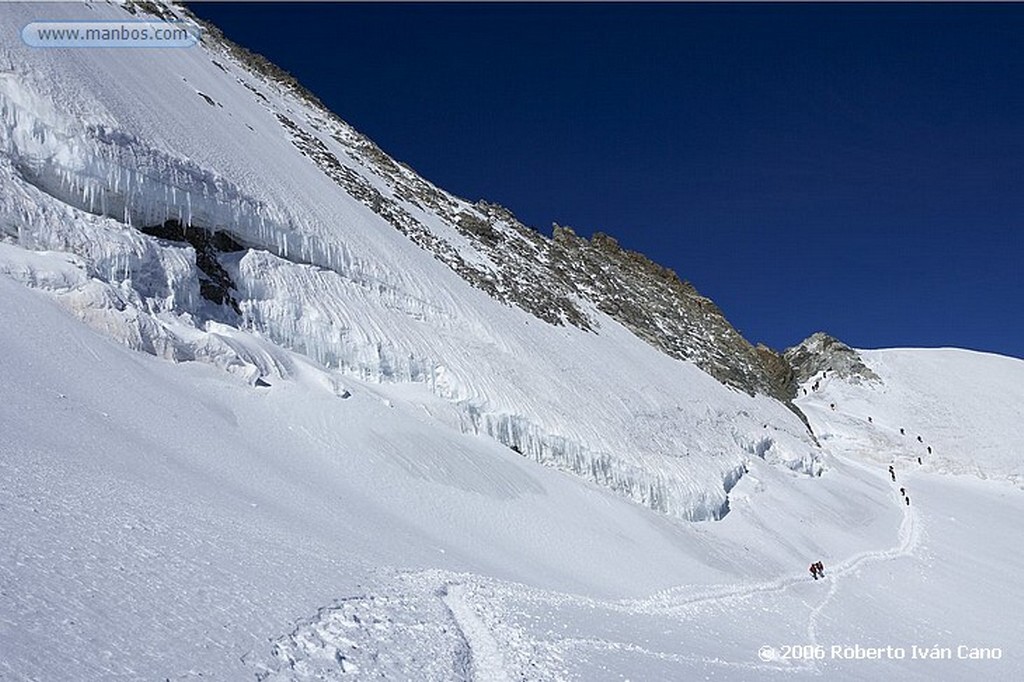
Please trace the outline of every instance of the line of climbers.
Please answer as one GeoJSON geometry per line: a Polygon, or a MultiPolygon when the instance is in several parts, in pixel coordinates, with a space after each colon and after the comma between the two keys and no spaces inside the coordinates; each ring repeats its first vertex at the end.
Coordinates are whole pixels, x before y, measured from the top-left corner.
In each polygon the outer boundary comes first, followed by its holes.
{"type": "MultiPolygon", "coordinates": [[[[828,370],[824,370],[820,378],[817,378],[815,382],[812,386],[812,391],[818,391],[820,388],[820,384],[821,380],[827,377],[828,370]]],[[[933,453],[931,445],[926,446],[927,452],[930,456],[933,453]]],[[[836,403],[832,402],[829,406],[832,411],[836,411],[836,403]]],[[[918,435],[916,438],[919,443],[924,443],[922,435],[918,435]]],[[[904,436],[906,435],[906,431],[904,427],[900,427],[900,434],[904,436]]],[[[873,417],[867,416],[867,422],[873,424],[873,417]]],[[[917,461],[919,465],[923,464],[922,457],[918,456],[917,461]]],[[[807,388],[803,389],[803,394],[807,396],[807,388]]]]}
{"type": "MultiPolygon", "coordinates": [[[[926,449],[928,455],[933,454],[932,446],[928,445],[927,444],[926,449]]],[[[906,431],[904,427],[899,427],[900,434],[904,436],[906,435],[906,431]]],[[[919,443],[924,443],[922,435],[915,436],[919,443]]],[[[867,422],[873,424],[873,416],[867,416],[867,422]]],[[[831,410],[836,411],[836,403],[830,403],[831,410]]],[[[923,464],[922,456],[916,458],[919,465],[923,464]]]]}
{"type": "MultiPolygon", "coordinates": [[[[911,502],[905,487],[900,487],[899,490],[901,496],[905,502],[908,507],[911,502]]],[[[889,465],[888,469],[892,482],[896,482],[896,477],[895,470],[893,465],[889,465]]],[[[904,436],[906,435],[906,431],[904,427],[899,427],[900,434],[904,436]]],[[[930,445],[926,447],[928,455],[931,455],[933,451],[930,445]]],[[[923,439],[921,435],[916,436],[918,442],[923,444],[923,439]]],[[[923,464],[922,457],[918,455],[917,460],[919,465],[923,464]]],[[[873,423],[873,418],[869,415],[866,420],[870,423],[873,423]]]]}
{"type": "MultiPolygon", "coordinates": [[[[824,578],[824,568],[821,560],[811,564],[809,570],[814,579],[824,578]]],[[[910,506],[910,497],[905,487],[900,486],[899,491],[901,496],[907,506],[910,506]]],[[[888,470],[893,483],[897,481],[895,470],[893,465],[889,465],[888,470]]],[[[820,379],[817,379],[812,387],[812,391],[818,391],[820,386],[820,379]]],[[[931,455],[933,452],[932,448],[929,444],[926,448],[927,454],[931,455]]],[[[899,431],[902,436],[906,436],[906,431],[904,427],[900,427],[899,431]]],[[[829,404],[832,411],[836,411],[836,405],[834,402],[829,404]]],[[[873,416],[867,416],[867,422],[873,424],[873,416]]],[[[924,443],[922,435],[916,437],[919,443],[924,443]]],[[[917,460],[919,465],[923,464],[922,457],[918,455],[917,460]]],[[[827,371],[822,373],[822,379],[827,376],[827,371]]],[[[807,390],[803,389],[804,395],[807,395],[807,390]]]]}

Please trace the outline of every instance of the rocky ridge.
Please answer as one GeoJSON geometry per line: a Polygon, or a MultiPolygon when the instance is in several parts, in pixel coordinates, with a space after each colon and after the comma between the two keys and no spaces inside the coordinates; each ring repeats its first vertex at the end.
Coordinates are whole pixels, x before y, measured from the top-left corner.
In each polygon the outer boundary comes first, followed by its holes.
{"type": "Polygon", "coordinates": [[[859,354],[852,348],[824,332],[816,332],[799,344],[786,350],[783,357],[788,366],[792,369],[794,384],[800,384],[825,371],[854,384],[869,382],[881,382],[881,378],[865,364],[859,354]]]}
{"type": "Polygon", "coordinates": [[[622,248],[615,238],[598,232],[589,239],[577,235],[573,229],[554,225],[552,238],[522,223],[506,208],[484,201],[470,203],[443,191],[394,159],[328,109],[291,76],[262,57],[232,43],[213,27],[208,26],[203,40],[222,49],[271,82],[300,95],[317,113],[299,121],[283,112],[273,112],[298,149],[338,185],[468,282],[497,300],[521,308],[551,325],[570,325],[600,334],[600,311],[654,347],[676,359],[690,361],[726,385],[751,394],[766,394],[787,403],[795,396],[790,369],[782,356],[768,347],[751,345],[728,321],[717,305],[671,271],[639,253],[622,248]],[[429,227],[427,217],[438,217],[470,243],[472,254],[429,227]],[[379,182],[372,183],[354,169],[357,165],[371,172],[379,182]],[[345,154],[333,153],[326,140],[342,145],[345,154]]]}

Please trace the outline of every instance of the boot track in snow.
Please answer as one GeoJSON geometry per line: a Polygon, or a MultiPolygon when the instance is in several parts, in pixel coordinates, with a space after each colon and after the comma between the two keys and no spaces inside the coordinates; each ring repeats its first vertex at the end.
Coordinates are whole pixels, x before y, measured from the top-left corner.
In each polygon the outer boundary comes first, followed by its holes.
{"type": "MultiPolygon", "coordinates": [[[[273,641],[269,658],[259,662],[250,653],[244,660],[257,668],[257,680],[335,680],[377,676],[406,678],[413,671],[419,679],[453,679],[502,682],[514,679],[566,679],[570,676],[563,663],[580,658],[589,650],[638,655],[656,660],[737,669],[795,673],[821,673],[820,662],[813,660],[791,662],[769,656],[767,661],[732,661],[686,653],[653,650],[638,643],[574,635],[539,637],[516,626],[511,616],[525,605],[554,609],[562,607],[586,608],[629,617],[656,616],[698,621],[707,611],[707,606],[726,608],[750,598],[782,593],[808,582],[801,572],[754,584],[723,586],[685,595],[679,587],[642,600],[605,601],[548,591],[467,574],[434,570],[400,574],[388,584],[395,592],[347,598],[319,610],[317,616],[299,624],[292,633],[273,641]]],[[[807,604],[806,643],[819,644],[820,622],[845,579],[869,564],[912,555],[922,535],[916,508],[898,504],[903,514],[895,547],[858,553],[828,567],[825,579],[830,583],[825,596],[815,605],[807,604]]],[[[846,464],[870,470],[844,457],[846,464]]]]}

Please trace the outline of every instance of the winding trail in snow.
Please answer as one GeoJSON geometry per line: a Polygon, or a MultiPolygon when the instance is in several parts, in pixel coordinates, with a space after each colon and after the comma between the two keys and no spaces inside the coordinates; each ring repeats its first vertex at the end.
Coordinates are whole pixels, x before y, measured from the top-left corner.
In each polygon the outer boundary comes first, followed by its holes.
{"type": "MultiPolygon", "coordinates": [[[[683,616],[692,614],[697,607],[711,603],[722,606],[728,603],[768,594],[783,593],[793,587],[807,582],[806,576],[799,574],[783,576],[763,582],[717,588],[680,598],[673,597],[670,590],[648,599],[613,603],[605,606],[632,615],[646,613],[683,616]]],[[[857,573],[866,565],[912,555],[920,542],[921,524],[915,508],[902,502],[902,498],[897,498],[897,503],[903,512],[896,545],[886,549],[870,550],[858,553],[830,566],[826,578],[830,584],[828,591],[818,604],[810,608],[806,627],[807,643],[813,646],[819,645],[819,621],[842,584],[842,579],[857,573]]],[[[758,665],[705,657],[670,654],[663,652],[643,652],[648,655],[666,660],[698,662],[724,667],[741,667],[779,672],[820,672],[820,662],[813,659],[793,661],[794,665],[781,659],[779,664],[758,665]]],[[[626,643],[616,643],[587,640],[564,640],[566,644],[583,645],[600,648],[614,644],[619,648],[642,653],[642,648],[626,643]]],[[[869,467],[851,458],[834,454],[831,455],[846,464],[882,477],[869,467]]]]}
{"type": "MultiPolygon", "coordinates": [[[[511,605],[524,602],[545,603],[557,607],[573,603],[629,616],[658,615],[700,618],[699,607],[709,604],[724,607],[733,602],[773,594],[779,594],[808,581],[803,574],[793,574],[758,583],[722,587],[680,597],[669,591],[645,600],[605,602],[531,589],[516,585],[497,585],[487,581],[488,591],[500,593],[506,610],[511,605]]],[[[449,588],[445,599],[472,650],[474,680],[509,680],[498,642],[485,621],[508,621],[489,599],[478,602],[476,612],[469,602],[483,585],[477,577],[464,576],[460,583],[449,588]]],[[[568,636],[545,642],[546,648],[556,651],[556,658],[565,659],[584,654],[585,650],[635,654],[656,660],[744,670],[783,673],[820,673],[821,663],[813,659],[792,662],[776,659],[764,662],[727,660],[719,657],[655,650],[636,643],[595,637],[568,636]]],[[[912,555],[921,539],[921,525],[915,508],[903,504],[901,498],[895,498],[902,511],[897,543],[892,547],[860,552],[830,566],[827,575],[829,590],[819,602],[809,608],[806,627],[807,643],[813,646],[819,644],[820,621],[846,578],[856,574],[867,565],[912,555]]],[[[848,457],[834,455],[846,464],[882,477],[870,467],[848,457]]]]}
{"type": "MultiPolygon", "coordinates": [[[[801,573],[784,575],[768,581],[717,587],[680,598],[673,596],[674,592],[684,588],[673,588],[646,599],[617,602],[623,610],[633,612],[641,610],[666,614],[684,612],[694,607],[708,603],[745,599],[762,594],[777,593],[806,582],[808,578],[801,573]]],[[[867,563],[891,559],[911,554],[919,541],[919,522],[914,508],[900,504],[903,514],[898,537],[898,544],[891,548],[878,550],[871,550],[855,554],[829,567],[827,577],[832,582],[851,573],[867,563]]],[[[832,455],[846,464],[864,470],[869,468],[847,457],[832,455]]]]}
{"type": "MultiPolygon", "coordinates": [[[[915,507],[903,503],[900,497],[897,502],[903,513],[901,524],[898,533],[899,543],[895,546],[886,550],[865,551],[851,556],[830,569],[826,577],[830,582],[829,590],[820,603],[811,610],[808,620],[807,631],[807,642],[815,646],[819,645],[818,632],[818,623],[822,613],[837,593],[840,585],[839,580],[860,570],[863,566],[868,564],[913,555],[921,539],[921,524],[915,507]]],[[[836,456],[847,465],[867,469],[863,464],[849,458],[836,456]]],[[[819,661],[810,660],[810,667],[818,669],[819,661]]]]}
{"type": "MultiPolygon", "coordinates": [[[[350,614],[331,608],[300,627],[275,648],[285,665],[273,665],[274,679],[288,680],[315,679],[349,679],[344,666],[355,667],[351,652],[366,651],[385,646],[424,656],[431,650],[438,657],[428,671],[448,670],[478,682],[506,682],[512,679],[561,680],[571,678],[565,662],[582,660],[596,652],[613,656],[629,654],[660,662],[774,674],[822,674],[821,660],[784,660],[775,652],[765,660],[735,660],[696,653],[663,650],[640,643],[574,632],[541,634],[516,621],[515,614],[568,609],[592,609],[611,617],[664,617],[700,623],[709,605],[725,610],[740,601],[783,594],[809,580],[803,573],[783,575],[764,582],[717,586],[694,593],[685,585],[643,599],[608,601],[533,588],[474,575],[430,570],[400,574],[385,594],[348,600],[350,614]],[[434,615],[436,626],[430,628],[401,622],[414,612],[434,615]],[[360,624],[374,622],[372,639],[358,637],[360,624]],[[290,645],[286,656],[281,653],[283,642],[290,645]],[[319,661],[316,666],[306,662],[311,657],[319,661]]],[[[902,513],[897,542],[893,547],[859,552],[827,567],[828,591],[814,606],[795,596],[794,600],[807,606],[806,644],[819,645],[821,621],[844,581],[868,565],[912,555],[921,541],[922,527],[916,508],[895,497],[902,513]]],[[[881,478],[888,475],[852,456],[830,453],[839,462],[881,478]]],[[[362,673],[373,673],[374,664],[359,660],[362,673]]]]}

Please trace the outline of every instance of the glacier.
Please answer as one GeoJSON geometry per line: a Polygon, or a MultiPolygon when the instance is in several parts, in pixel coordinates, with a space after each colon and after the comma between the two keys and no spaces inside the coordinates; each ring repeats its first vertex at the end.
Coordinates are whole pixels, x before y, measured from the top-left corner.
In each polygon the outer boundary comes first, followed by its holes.
{"type": "MultiPolygon", "coordinates": [[[[0,224],[9,241],[25,249],[68,252],[82,258],[85,278],[57,297],[81,318],[135,348],[174,360],[209,360],[254,382],[278,372],[240,339],[250,336],[304,354],[342,385],[348,376],[371,382],[421,383],[453,406],[438,418],[462,431],[489,436],[535,461],[584,477],[661,512],[687,520],[720,519],[728,510],[728,492],[756,456],[813,476],[821,472],[820,456],[806,426],[786,407],[766,394],[727,387],[690,362],[668,358],[569,286],[553,299],[529,304],[537,286],[529,271],[513,278],[497,260],[515,243],[529,261],[543,256],[549,242],[497,211],[450,196],[396,163],[344,123],[285,86],[250,69],[219,41],[204,39],[202,48],[147,54],[81,50],[73,61],[54,50],[23,51],[0,81],[0,172],[4,177],[0,224]],[[147,236],[147,229],[174,222],[228,235],[245,250],[219,256],[232,284],[237,312],[203,299],[193,246],[147,236]],[[521,305],[494,306],[494,297],[515,290],[521,305]],[[502,253],[482,248],[480,238],[505,242],[502,253]],[[563,310],[556,318],[538,319],[536,308],[563,310]],[[769,441],[761,433],[769,421],[778,428],[769,441]],[[224,324],[244,334],[225,341],[224,324]]],[[[14,8],[7,19],[28,21],[36,10],[14,8]]],[[[122,8],[93,6],[96,15],[118,16],[122,8]]],[[[77,8],[53,8],[55,18],[77,16],[77,8]]]]}

